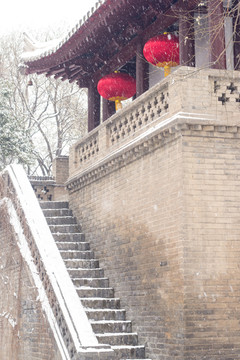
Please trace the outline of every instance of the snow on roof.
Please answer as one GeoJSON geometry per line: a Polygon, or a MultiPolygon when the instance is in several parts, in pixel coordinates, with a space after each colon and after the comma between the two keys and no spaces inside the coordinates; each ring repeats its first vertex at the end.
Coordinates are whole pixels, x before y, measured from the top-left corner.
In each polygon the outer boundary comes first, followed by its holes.
{"type": "Polygon", "coordinates": [[[42,43],[43,42],[38,42],[32,39],[24,32],[24,41],[25,43],[24,52],[21,57],[22,61],[26,62],[35,61],[47,56],[49,56],[54,53],[59,49],[70,39],[72,35],[76,33],[101,5],[108,0],[98,0],[95,5],[95,7],[92,7],[90,11],[88,11],[86,15],[85,14],[81,20],[69,31],[67,35],[60,39],[56,39],[42,43]]]}

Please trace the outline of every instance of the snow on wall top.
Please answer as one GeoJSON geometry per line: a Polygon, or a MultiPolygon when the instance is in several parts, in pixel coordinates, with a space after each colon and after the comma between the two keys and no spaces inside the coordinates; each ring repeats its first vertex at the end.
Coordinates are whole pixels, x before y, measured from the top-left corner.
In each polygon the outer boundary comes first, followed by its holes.
{"type": "Polygon", "coordinates": [[[88,11],[86,15],[85,14],[81,20],[69,31],[67,35],[62,38],[49,41],[42,43],[43,42],[38,42],[32,39],[26,34],[24,32],[24,41],[25,43],[24,52],[21,57],[22,61],[25,62],[37,61],[44,57],[49,56],[54,53],[62,47],[86,22],[95,12],[101,5],[108,0],[98,0],[95,5],[95,7],[92,7],[90,11],[88,11]]]}

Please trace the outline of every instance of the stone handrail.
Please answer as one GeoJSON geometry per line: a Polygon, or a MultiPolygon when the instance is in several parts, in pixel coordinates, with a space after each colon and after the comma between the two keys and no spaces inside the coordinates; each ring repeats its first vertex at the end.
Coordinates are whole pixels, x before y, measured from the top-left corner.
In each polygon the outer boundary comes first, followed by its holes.
{"type": "Polygon", "coordinates": [[[70,278],[42,211],[27,177],[23,169],[19,164],[13,166],[9,166],[1,173],[0,180],[0,200],[6,199],[12,208],[10,215],[15,212],[22,230],[16,233],[22,233],[25,239],[37,272],[48,301],[51,310],[55,317],[55,322],[49,318],[49,313],[46,314],[58,344],[60,342],[64,353],[64,348],[68,350],[65,354],[65,359],[77,359],[81,349],[91,348],[98,348],[98,341],[92,329],[82,305],[70,278]]]}

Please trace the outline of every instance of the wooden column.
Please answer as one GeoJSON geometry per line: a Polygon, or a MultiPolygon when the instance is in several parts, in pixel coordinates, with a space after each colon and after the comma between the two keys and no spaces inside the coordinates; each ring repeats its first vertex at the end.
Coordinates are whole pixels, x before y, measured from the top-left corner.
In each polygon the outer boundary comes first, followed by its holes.
{"type": "Polygon", "coordinates": [[[224,19],[223,4],[223,0],[208,0],[208,10],[209,28],[210,50],[210,67],[217,69],[226,69],[226,55],[225,42],[224,19]]]}
{"type": "Polygon", "coordinates": [[[148,64],[143,55],[143,45],[140,41],[137,46],[136,61],[136,97],[137,97],[144,93],[149,87],[149,75],[148,64]]]}
{"type": "Polygon", "coordinates": [[[234,49],[233,47],[234,55],[234,69],[239,70],[240,68],[240,4],[239,0],[233,0],[233,2],[232,6],[234,11],[233,20],[233,42],[234,49]]]}
{"type": "Polygon", "coordinates": [[[110,117],[115,113],[115,102],[111,101],[106,100],[108,99],[102,98],[102,121],[104,121],[108,119],[110,117]]]}
{"type": "Polygon", "coordinates": [[[99,125],[100,123],[100,96],[97,90],[97,89],[96,85],[92,82],[90,82],[88,89],[88,130],[89,132],[99,125]]]}
{"type": "Polygon", "coordinates": [[[194,13],[189,13],[184,8],[181,12],[179,20],[179,41],[180,65],[189,66],[195,67],[195,49],[194,28],[194,13]]]}

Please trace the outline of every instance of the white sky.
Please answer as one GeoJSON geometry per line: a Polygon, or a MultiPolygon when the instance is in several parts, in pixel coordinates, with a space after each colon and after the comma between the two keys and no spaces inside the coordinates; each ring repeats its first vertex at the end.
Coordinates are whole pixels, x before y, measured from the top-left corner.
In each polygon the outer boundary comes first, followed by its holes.
{"type": "Polygon", "coordinates": [[[25,31],[29,29],[37,29],[52,27],[59,25],[63,21],[70,24],[72,27],[76,25],[79,20],[93,7],[98,0],[43,0],[39,1],[29,0],[5,0],[1,3],[0,20],[0,35],[14,30],[25,31]]]}

